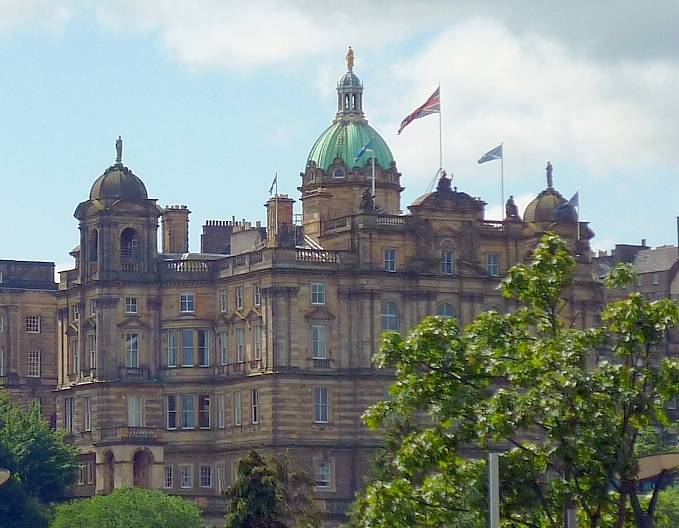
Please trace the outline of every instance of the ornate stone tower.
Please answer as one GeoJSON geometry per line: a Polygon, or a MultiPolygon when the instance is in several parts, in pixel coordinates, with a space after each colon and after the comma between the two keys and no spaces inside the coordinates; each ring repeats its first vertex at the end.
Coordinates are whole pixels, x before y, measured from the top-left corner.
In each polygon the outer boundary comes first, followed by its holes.
{"type": "Polygon", "coordinates": [[[115,164],[109,167],[93,184],[90,193],[89,199],[79,204],[74,214],[79,221],[80,237],[80,253],[79,258],[80,282],[85,283],[91,280],[109,280],[124,277],[129,279],[134,274],[138,278],[155,272],[155,259],[157,252],[157,239],[158,219],[162,213],[155,200],[150,200],[143,182],[128,168],[122,164],[122,141],[119,137],[116,147],[118,154],[115,164]]]}
{"type": "Polygon", "coordinates": [[[299,189],[302,193],[304,233],[315,239],[322,235],[323,222],[360,212],[369,201],[379,211],[390,214],[398,214],[400,210],[400,175],[391,152],[383,138],[368,124],[363,111],[363,84],[353,71],[354,61],[354,51],[350,47],[347,55],[347,71],[337,82],[337,113],[332,123],[321,135],[314,144],[309,155],[305,170],[301,175],[303,184],[299,189]],[[372,200],[365,200],[373,194],[373,174],[375,192],[372,200]],[[367,146],[361,157],[356,156],[367,146]]]}

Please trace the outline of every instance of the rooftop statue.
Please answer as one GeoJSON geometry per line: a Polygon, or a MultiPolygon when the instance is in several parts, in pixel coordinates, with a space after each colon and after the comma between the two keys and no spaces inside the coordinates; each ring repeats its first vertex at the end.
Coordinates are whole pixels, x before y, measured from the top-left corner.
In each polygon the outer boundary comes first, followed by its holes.
{"type": "Polygon", "coordinates": [[[550,160],[549,162],[548,160],[546,168],[547,182],[548,189],[549,188],[553,188],[553,167],[550,160]]]}
{"type": "Polygon", "coordinates": [[[505,208],[506,208],[506,218],[518,218],[519,214],[518,208],[514,200],[513,195],[510,195],[509,199],[507,200],[505,208]]]}
{"type": "Polygon", "coordinates": [[[354,63],[354,52],[350,45],[346,56],[347,67],[348,71],[353,71],[354,63]]]}
{"type": "Polygon", "coordinates": [[[360,210],[363,212],[374,212],[376,208],[375,207],[374,197],[373,196],[370,189],[366,188],[362,194],[360,205],[360,210]]]}
{"type": "Polygon", "coordinates": [[[117,156],[116,157],[116,163],[121,165],[122,161],[122,154],[123,142],[121,136],[119,136],[115,144],[117,156]]]}

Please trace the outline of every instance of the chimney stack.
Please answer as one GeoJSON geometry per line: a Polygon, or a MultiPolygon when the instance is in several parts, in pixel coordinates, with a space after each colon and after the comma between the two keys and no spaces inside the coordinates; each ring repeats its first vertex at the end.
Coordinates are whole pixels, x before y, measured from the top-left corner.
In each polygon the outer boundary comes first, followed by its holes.
{"type": "Polygon", "coordinates": [[[184,205],[172,205],[165,208],[162,215],[162,249],[163,253],[189,253],[189,215],[191,211],[184,205]]]}
{"type": "Polygon", "coordinates": [[[285,194],[279,194],[269,199],[264,206],[267,208],[267,233],[268,245],[272,246],[276,245],[277,235],[281,230],[281,225],[286,224],[287,233],[292,233],[294,229],[293,222],[293,204],[296,202],[285,194]]]}

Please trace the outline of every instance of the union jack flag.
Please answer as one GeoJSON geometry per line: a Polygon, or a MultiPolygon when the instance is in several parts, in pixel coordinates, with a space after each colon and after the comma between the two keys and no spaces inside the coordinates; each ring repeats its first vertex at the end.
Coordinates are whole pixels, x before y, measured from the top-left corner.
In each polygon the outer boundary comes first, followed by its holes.
{"type": "Polygon", "coordinates": [[[428,98],[426,102],[409,115],[401,122],[398,134],[400,134],[403,129],[414,120],[431,114],[440,113],[440,87],[438,87],[432,95],[428,98]]]}

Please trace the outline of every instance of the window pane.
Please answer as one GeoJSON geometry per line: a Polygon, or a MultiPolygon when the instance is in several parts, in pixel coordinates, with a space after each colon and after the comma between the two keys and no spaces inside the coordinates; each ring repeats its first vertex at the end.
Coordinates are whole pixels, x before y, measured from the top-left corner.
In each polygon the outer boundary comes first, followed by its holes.
{"type": "Polygon", "coordinates": [[[167,429],[176,429],[177,423],[177,399],[176,395],[167,395],[167,429]]]}
{"type": "Polygon", "coordinates": [[[221,365],[226,365],[229,363],[228,356],[228,331],[221,331],[219,334],[220,358],[221,365]]]}
{"type": "Polygon", "coordinates": [[[200,395],[198,400],[199,406],[199,427],[202,429],[210,429],[210,395],[200,395]]]}
{"type": "Polygon", "coordinates": [[[181,399],[182,405],[182,429],[191,429],[195,428],[195,395],[182,395],[181,399]]]}
{"type": "Polygon", "coordinates": [[[326,325],[312,325],[312,354],[313,359],[327,359],[326,342],[326,325]]]}
{"type": "Polygon", "coordinates": [[[208,337],[208,332],[205,330],[198,330],[198,340],[199,362],[200,366],[209,366],[210,364],[209,354],[208,337]]]}
{"type": "Polygon", "coordinates": [[[168,367],[177,367],[177,330],[168,330],[168,367]]]}
{"type": "Polygon", "coordinates": [[[195,356],[194,352],[195,344],[194,339],[195,331],[191,329],[182,329],[182,366],[189,367],[194,366],[195,360],[195,356]]]}

